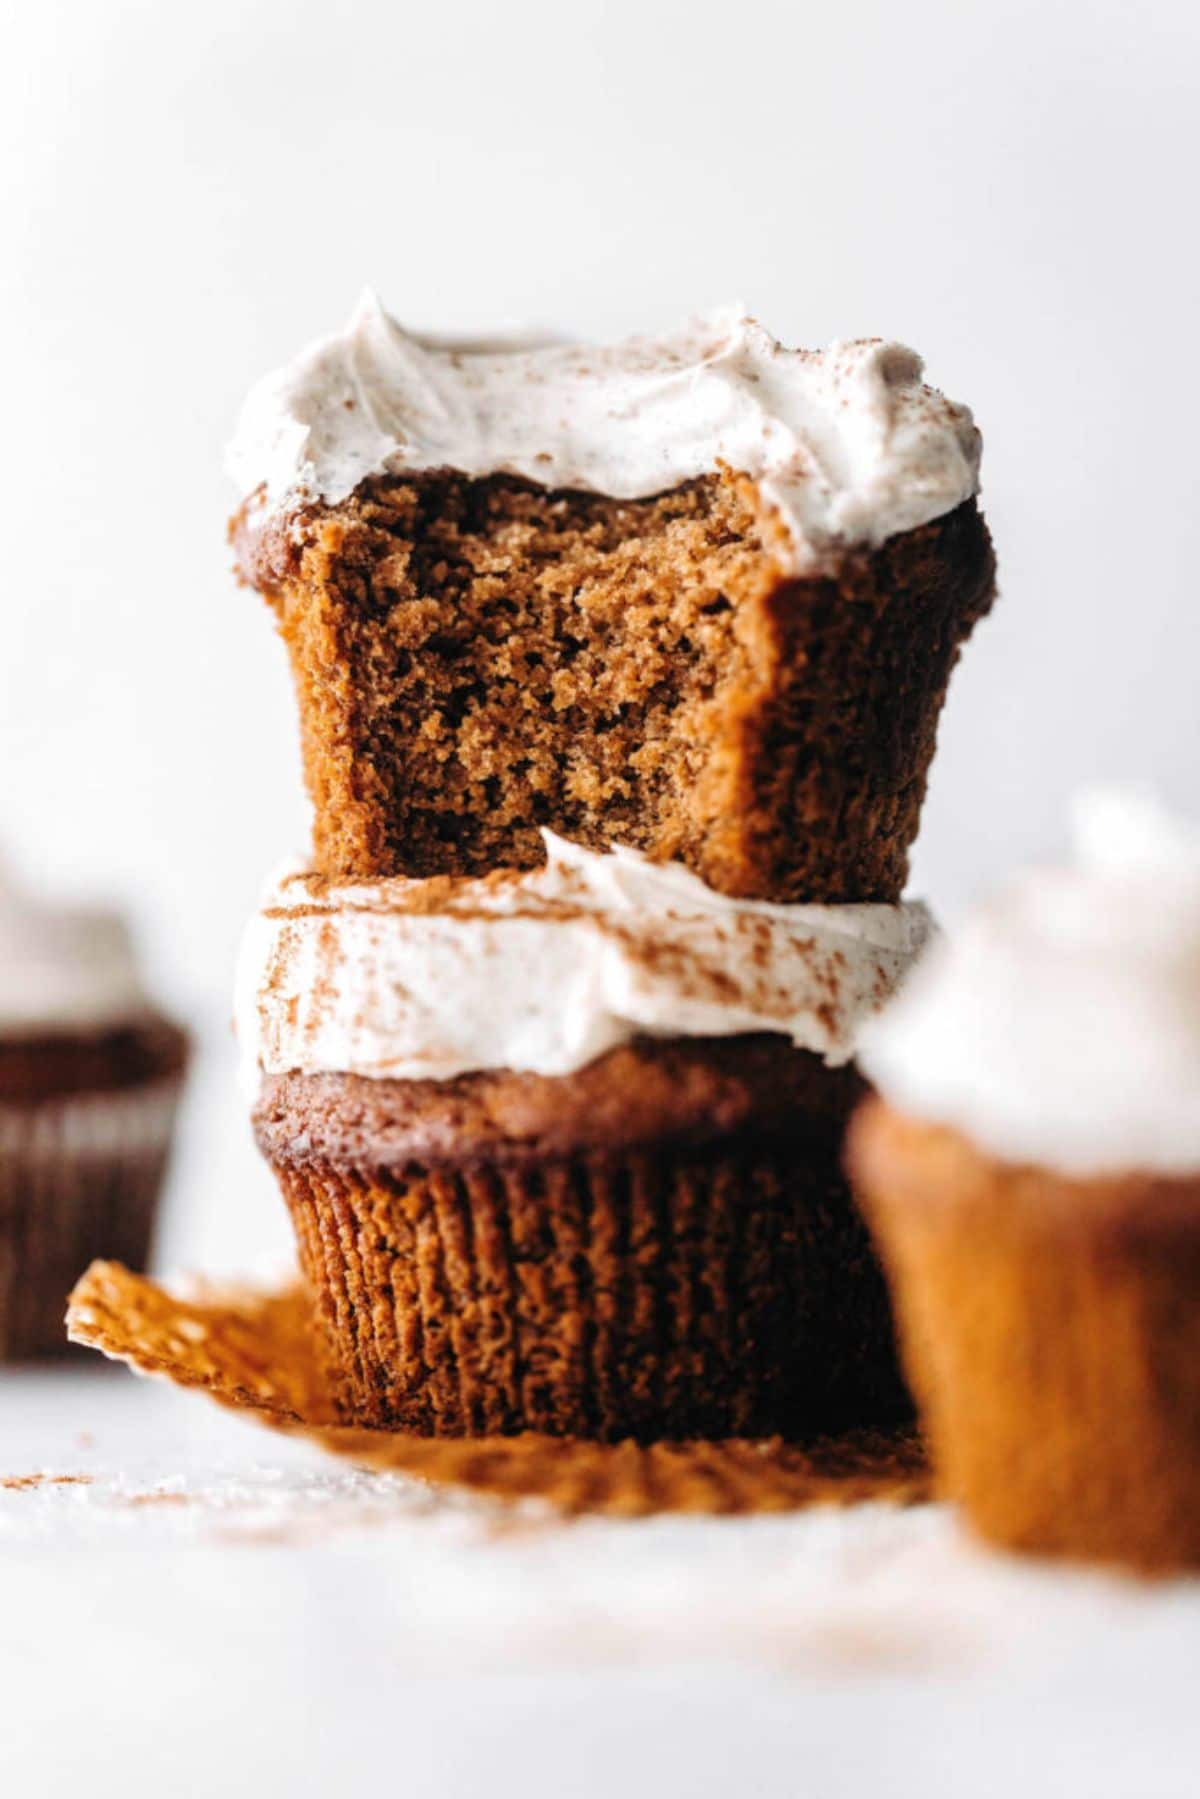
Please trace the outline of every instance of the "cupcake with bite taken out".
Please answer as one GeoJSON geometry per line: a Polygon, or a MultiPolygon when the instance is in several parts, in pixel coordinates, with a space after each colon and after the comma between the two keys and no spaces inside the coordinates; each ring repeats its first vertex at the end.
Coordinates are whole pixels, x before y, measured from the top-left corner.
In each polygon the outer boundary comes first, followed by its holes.
{"type": "Polygon", "coordinates": [[[299,705],[304,766],[314,814],[313,867],[331,879],[480,874],[544,863],[542,827],[600,853],[615,842],[684,865],[720,893],[775,902],[897,901],[903,889],[946,688],[961,648],[992,604],[996,564],[978,500],[981,440],[969,411],[926,384],[915,353],[881,338],[838,342],[821,351],[788,349],[737,306],[720,309],[671,332],[612,345],[452,342],[407,332],[367,293],[346,326],[261,381],[248,397],[228,459],[242,498],[231,527],[241,577],[269,602],[289,653],[299,705]]]}
{"type": "Polygon", "coordinates": [[[44,904],[7,883],[0,887],[0,1359],[17,1360],[65,1350],[64,1316],[68,1292],[94,1256],[114,1256],[136,1270],[146,1265],[186,1060],[186,1037],[146,997],[125,922],[113,912],[44,904]]]}
{"type": "Polygon", "coordinates": [[[1147,1569],[1200,1565],[1200,833],[1179,827],[1149,801],[1104,794],[1081,805],[1075,865],[1028,875],[936,949],[899,999],[867,1032],[863,1064],[879,1090],[852,1122],[848,1165],[890,1274],[906,1367],[922,1408],[943,1485],[985,1537],[1014,1548],[1119,1562],[1147,1569]]]}

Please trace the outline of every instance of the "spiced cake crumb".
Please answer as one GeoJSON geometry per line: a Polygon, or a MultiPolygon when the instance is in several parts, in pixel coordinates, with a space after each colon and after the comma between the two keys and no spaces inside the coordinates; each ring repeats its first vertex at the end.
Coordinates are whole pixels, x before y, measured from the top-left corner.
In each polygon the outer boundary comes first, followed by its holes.
{"type": "Polygon", "coordinates": [[[242,574],[271,601],[290,654],[299,703],[318,872],[335,877],[469,875],[542,861],[542,825],[590,848],[620,843],[687,865],[719,892],[784,901],[894,900],[903,888],[946,684],[962,643],[993,598],[994,566],[989,534],[973,500],[876,548],[848,549],[833,573],[796,575],[779,552],[777,524],[751,480],[722,471],[643,500],[542,488],[522,479],[441,471],[367,478],[346,500],[259,517],[250,503],[232,526],[242,574]]]}

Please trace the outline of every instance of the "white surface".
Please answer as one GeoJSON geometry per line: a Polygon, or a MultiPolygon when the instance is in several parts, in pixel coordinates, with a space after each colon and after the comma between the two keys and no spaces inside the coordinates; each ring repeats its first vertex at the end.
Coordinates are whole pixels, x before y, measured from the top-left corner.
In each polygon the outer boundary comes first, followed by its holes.
{"type": "Polygon", "coordinates": [[[114,1795],[302,1795],[378,1787],[419,1798],[657,1795],[982,1796],[1191,1799],[1200,1740],[1193,1684],[1200,1648],[1200,1583],[1144,1585],[1092,1574],[1051,1572],[974,1549],[941,1509],[829,1511],[781,1518],[554,1522],[530,1505],[511,1512],[352,1469],[222,1414],[204,1401],[99,1365],[93,1371],[0,1373],[0,1479],[40,1472],[90,1475],[92,1484],[1,1491],[0,1774],[5,1791],[114,1795]]]}

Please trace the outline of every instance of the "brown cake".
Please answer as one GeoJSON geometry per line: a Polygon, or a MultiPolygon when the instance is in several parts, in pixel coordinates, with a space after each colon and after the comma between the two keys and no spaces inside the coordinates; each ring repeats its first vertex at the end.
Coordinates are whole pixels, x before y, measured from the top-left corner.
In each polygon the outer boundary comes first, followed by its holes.
{"type": "Polygon", "coordinates": [[[905,1118],[876,1102],[856,1118],[851,1137],[851,1169],[894,1283],[907,1371],[922,1407],[943,1489],[962,1503],[981,1534],[1017,1549],[1127,1563],[1147,1570],[1200,1564],[1200,1170],[1185,1179],[1136,1174],[1071,1179],[1042,1167],[997,1161],[958,1133],[905,1118]]]}
{"type": "Polygon", "coordinates": [[[684,870],[654,867],[630,852],[605,857],[552,841],[548,865],[525,876],[331,885],[298,873],[277,883],[247,936],[239,982],[239,1027],[258,1090],[254,1128],[291,1210],[345,1421],[449,1434],[536,1430],[609,1439],[781,1432],[796,1437],[895,1418],[904,1408],[883,1283],[839,1167],[842,1130],[863,1083],[847,1063],[858,1024],[891,989],[925,936],[919,907],[778,907],[718,900],[684,870]]]}
{"type": "Polygon", "coordinates": [[[597,850],[619,842],[688,866],[718,892],[779,900],[896,900],[903,886],[947,682],[962,643],[991,602],[995,565],[976,501],[978,440],[968,414],[923,385],[912,353],[874,341],[789,353],[741,315],[718,315],[673,338],[600,350],[475,351],[420,343],[368,304],[342,338],[317,347],[250,397],[232,461],[248,496],[232,527],[242,575],[271,601],[292,659],[314,822],[315,867],[333,877],[464,875],[540,863],[542,826],[597,850]]]}
{"type": "Polygon", "coordinates": [[[892,1281],[905,1362],[928,1428],[940,1481],[984,1536],[1011,1547],[1157,1569],[1200,1565],[1200,987],[1200,839],[1177,838],[1157,815],[1109,801],[1089,808],[1080,868],[1028,878],[942,950],[868,1036],[866,1063],[885,1095],[865,1105],[852,1123],[848,1163],[892,1281]]]}
{"type": "Polygon", "coordinates": [[[145,1268],[186,1058],[185,1034],[147,1004],[142,992],[123,925],[110,914],[43,907],[7,888],[0,895],[0,1361],[50,1355],[67,1349],[64,1322],[67,1294],[95,1256],[113,1254],[133,1268],[145,1268]]]}

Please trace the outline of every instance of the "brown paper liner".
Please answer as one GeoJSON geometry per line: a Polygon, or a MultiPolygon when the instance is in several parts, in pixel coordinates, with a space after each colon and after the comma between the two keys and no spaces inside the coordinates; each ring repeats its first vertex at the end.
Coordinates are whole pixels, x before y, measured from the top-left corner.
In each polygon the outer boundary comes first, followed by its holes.
{"type": "Polygon", "coordinates": [[[705,1155],[647,1151],[554,1158],[533,1166],[493,1161],[461,1168],[338,1167],[326,1158],[278,1168],[325,1342],[338,1419],[347,1424],[469,1438],[532,1431],[606,1441],[782,1436],[802,1443],[852,1424],[890,1425],[912,1414],[899,1374],[884,1283],[829,1144],[785,1148],[709,1145],[705,1155]]]}
{"type": "Polygon", "coordinates": [[[216,1402],[363,1465],[510,1500],[539,1499],[564,1512],[635,1516],[663,1512],[726,1513],[773,1512],[874,1501],[908,1505],[930,1498],[930,1476],[920,1444],[912,1432],[859,1432],[801,1447],[772,1438],[639,1445],[630,1441],[608,1444],[527,1433],[513,1437],[443,1438],[403,1431],[354,1429],[334,1424],[333,1400],[316,1349],[311,1299],[300,1286],[273,1293],[214,1288],[184,1300],[113,1262],[95,1262],[74,1289],[68,1313],[68,1336],[140,1371],[203,1390],[216,1402]]]}
{"type": "Polygon", "coordinates": [[[873,1100],[857,1115],[850,1136],[850,1164],[894,1286],[901,1342],[946,1496],[957,1502],[978,1534],[1005,1548],[1157,1571],[1200,1567],[1200,1181],[1141,1174],[1080,1178],[994,1160],[953,1130],[910,1119],[873,1100]]]}
{"type": "Polygon", "coordinates": [[[69,1347],[62,1328],[70,1288],[100,1249],[114,1253],[135,1267],[146,1266],[180,1087],[176,1076],[126,1090],[70,1093],[27,1104],[0,1103],[0,1361],[59,1356],[69,1347]]]}

